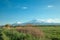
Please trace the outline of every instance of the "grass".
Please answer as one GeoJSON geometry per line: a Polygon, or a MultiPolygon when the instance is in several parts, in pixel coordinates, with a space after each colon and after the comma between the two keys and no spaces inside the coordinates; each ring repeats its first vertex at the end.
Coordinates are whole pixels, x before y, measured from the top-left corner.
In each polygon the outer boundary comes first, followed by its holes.
{"type": "Polygon", "coordinates": [[[45,38],[49,39],[53,40],[51,39],[56,38],[60,40],[60,27],[39,27],[41,31],[42,30],[45,34],[45,38]]]}
{"type": "Polygon", "coordinates": [[[8,29],[7,28],[2,28],[0,29],[0,37],[1,39],[0,40],[4,39],[3,40],[18,40],[19,39],[19,40],[60,40],[60,27],[57,26],[56,27],[53,27],[53,26],[52,27],[49,26],[50,27],[46,26],[46,27],[23,27],[23,28],[21,27],[20,29],[18,26],[17,28],[12,28],[10,29],[10,28],[8,29]],[[35,37],[36,35],[39,36],[40,36],[34,33],[39,33],[41,35],[40,33],[43,33],[43,38],[40,39],[35,37]],[[26,34],[23,32],[22,33],[18,31],[24,31],[24,30],[27,30],[25,31],[26,33],[28,32],[28,34],[26,34]],[[32,35],[32,34],[35,34],[35,35],[32,35]],[[30,32],[32,32],[31,34],[30,32]],[[2,35],[2,38],[1,35],[2,35]],[[22,39],[25,38],[25,39],[22,39]],[[26,32],[26,31],[28,31],[26,32]],[[12,36],[12,35],[14,35],[12,36]],[[12,38],[12,39],[11,39],[12,38]]]}

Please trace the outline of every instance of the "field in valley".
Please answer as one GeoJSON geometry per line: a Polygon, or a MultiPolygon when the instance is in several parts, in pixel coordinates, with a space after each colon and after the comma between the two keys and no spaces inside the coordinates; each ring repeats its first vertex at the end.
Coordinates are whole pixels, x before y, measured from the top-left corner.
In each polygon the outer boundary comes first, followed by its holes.
{"type": "Polygon", "coordinates": [[[45,35],[45,38],[48,38],[48,40],[50,39],[51,40],[60,40],[60,27],[40,27],[40,30],[44,30],[43,31],[45,35]]]}
{"type": "Polygon", "coordinates": [[[29,27],[27,28],[27,27],[23,27],[22,29],[21,27],[17,27],[17,28],[0,28],[0,40],[60,40],[60,27],[59,26],[54,27],[54,26],[51,27],[51,26],[43,26],[43,27],[32,27],[32,28],[30,27],[30,28],[29,27]],[[25,30],[25,33],[20,31],[24,31],[25,30]],[[38,33],[42,33],[42,34],[38,34],[38,33]],[[39,32],[38,29],[41,31],[39,32]],[[30,32],[32,32],[30,33],[30,32]],[[38,35],[36,36],[36,35],[38,35]],[[39,37],[39,36],[41,36],[39,37]],[[18,30],[17,29],[18,29],[18,30]],[[30,29],[31,29],[31,30],[30,29]],[[42,32],[41,32],[42,31],[42,32]],[[36,34],[35,33],[36,33],[36,34]],[[33,34],[33,35],[32,35],[33,34]],[[35,34],[35,35],[34,34],[35,34]]]}

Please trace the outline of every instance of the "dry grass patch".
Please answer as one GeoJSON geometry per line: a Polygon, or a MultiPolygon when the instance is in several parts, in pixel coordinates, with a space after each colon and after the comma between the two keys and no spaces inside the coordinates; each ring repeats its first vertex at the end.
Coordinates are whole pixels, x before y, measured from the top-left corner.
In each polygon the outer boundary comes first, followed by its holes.
{"type": "Polygon", "coordinates": [[[20,32],[33,35],[35,37],[44,37],[44,36],[43,32],[39,29],[35,27],[18,27],[15,29],[19,32],[20,32]]]}

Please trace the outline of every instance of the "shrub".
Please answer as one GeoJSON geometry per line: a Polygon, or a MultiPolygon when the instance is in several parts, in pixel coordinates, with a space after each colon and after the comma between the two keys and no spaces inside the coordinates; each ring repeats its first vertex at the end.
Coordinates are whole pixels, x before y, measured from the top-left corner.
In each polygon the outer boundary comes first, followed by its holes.
{"type": "Polygon", "coordinates": [[[30,34],[26,34],[21,32],[21,33],[15,30],[14,30],[7,29],[3,30],[2,34],[3,34],[2,38],[5,40],[37,40],[37,38],[36,38],[30,34]]]}
{"type": "Polygon", "coordinates": [[[15,29],[19,32],[20,32],[33,35],[33,36],[39,38],[37,37],[42,38],[44,37],[43,33],[40,29],[33,27],[18,27],[15,29]]]}

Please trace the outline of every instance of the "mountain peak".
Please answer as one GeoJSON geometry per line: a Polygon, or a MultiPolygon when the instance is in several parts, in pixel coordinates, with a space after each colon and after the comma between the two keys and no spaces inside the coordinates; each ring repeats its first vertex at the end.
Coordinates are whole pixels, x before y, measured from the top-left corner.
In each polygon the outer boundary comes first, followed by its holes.
{"type": "Polygon", "coordinates": [[[36,22],[39,22],[39,20],[35,19],[30,21],[36,22]]]}
{"type": "Polygon", "coordinates": [[[33,19],[35,20],[31,20],[27,22],[21,23],[22,22],[17,22],[12,25],[25,25],[29,24],[36,25],[60,25],[60,20],[56,20],[50,19],[33,19]]]}

